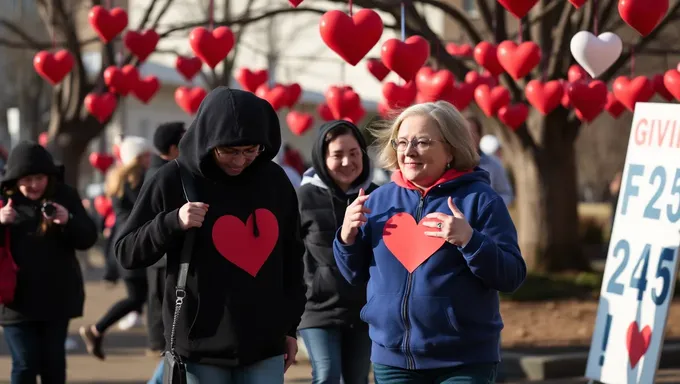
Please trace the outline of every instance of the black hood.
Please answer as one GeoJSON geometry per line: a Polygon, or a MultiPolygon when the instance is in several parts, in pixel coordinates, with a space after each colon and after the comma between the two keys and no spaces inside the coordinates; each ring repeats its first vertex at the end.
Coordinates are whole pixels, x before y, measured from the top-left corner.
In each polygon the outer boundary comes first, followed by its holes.
{"type": "Polygon", "coordinates": [[[252,93],[220,86],[209,93],[200,105],[197,116],[181,140],[179,146],[180,152],[179,161],[186,165],[192,172],[208,178],[212,175],[225,175],[217,166],[212,158],[212,151],[215,147],[224,146],[264,145],[264,151],[256,159],[243,173],[247,173],[259,163],[271,161],[276,155],[281,145],[281,135],[278,117],[271,105],[265,100],[258,97],[252,93]]]}
{"type": "Polygon", "coordinates": [[[5,189],[12,186],[19,179],[28,175],[43,174],[60,178],[62,169],[55,164],[52,157],[46,149],[37,143],[28,141],[22,141],[14,147],[10,153],[5,167],[5,171],[3,179],[0,185],[0,189],[5,189]]]}
{"type": "Polygon", "coordinates": [[[337,196],[344,196],[345,194],[336,184],[330,176],[326,166],[326,157],[327,147],[324,142],[326,134],[333,128],[344,125],[350,128],[353,135],[356,139],[362,151],[362,155],[363,171],[355,181],[352,186],[360,185],[367,182],[371,177],[372,166],[367,151],[367,145],[364,137],[358,127],[352,123],[344,120],[335,120],[326,123],[321,126],[315,143],[312,149],[312,163],[315,173],[327,187],[337,196]]]}

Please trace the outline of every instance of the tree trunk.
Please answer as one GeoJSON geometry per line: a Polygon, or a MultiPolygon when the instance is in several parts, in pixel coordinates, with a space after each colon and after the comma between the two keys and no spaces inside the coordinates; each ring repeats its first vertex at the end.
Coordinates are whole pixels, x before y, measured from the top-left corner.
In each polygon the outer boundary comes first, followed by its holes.
{"type": "Polygon", "coordinates": [[[85,121],[73,120],[52,119],[50,129],[50,139],[48,147],[56,162],[64,166],[65,172],[65,182],[75,188],[79,188],[80,165],[84,154],[91,140],[102,132],[104,126],[89,116],[85,121]]]}
{"type": "Polygon", "coordinates": [[[518,227],[520,247],[529,269],[538,272],[551,272],[571,270],[589,270],[589,263],[582,251],[579,233],[578,205],[574,140],[576,135],[570,132],[566,120],[566,110],[556,111],[547,117],[534,112],[526,122],[531,132],[541,132],[542,142],[535,148],[528,147],[517,151],[512,157],[512,166],[515,176],[517,188],[518,227]]]}

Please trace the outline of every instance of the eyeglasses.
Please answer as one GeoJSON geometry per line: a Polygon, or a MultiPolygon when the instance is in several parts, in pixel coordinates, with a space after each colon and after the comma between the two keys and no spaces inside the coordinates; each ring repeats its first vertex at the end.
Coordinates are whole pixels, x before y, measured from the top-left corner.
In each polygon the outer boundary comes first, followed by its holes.
{"type": "Polygon", "coordinates": [[[391,144],[393,148],[399,152],[403,152],[407,151],[409,144],[419,152],[424,152],[428,150],[431,146],[432,142],[436,142],[447,143],[442,140],[437,140],[429,138],[414,138],[410,140],[403,139],[395,140],[391,140],[391,144]]]}
{"type": "Polygon", "coordinates": [[[264,148],[263,144],[258,146],[242,150],[238,150],[228,147],[216,147],[215,150],[218,156],[233,157],[240,155],[242,155],[247,158],[253,158],[264,152],[264,148]]]}

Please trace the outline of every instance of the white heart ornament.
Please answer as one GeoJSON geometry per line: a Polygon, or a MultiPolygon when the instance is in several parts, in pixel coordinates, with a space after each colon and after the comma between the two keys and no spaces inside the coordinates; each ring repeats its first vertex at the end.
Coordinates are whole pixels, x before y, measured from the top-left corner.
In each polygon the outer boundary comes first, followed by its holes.
{"type": "Polygon", "coordinates": [[[591,77],[595,78],[602,74],[615,63],[622,53],[623,45],[621,39],[615,34],[610,32],[606,32],[596,36],[587,31],[580,31],[572,37],[570,45],[571,52],[574,58],[591,77]]]}

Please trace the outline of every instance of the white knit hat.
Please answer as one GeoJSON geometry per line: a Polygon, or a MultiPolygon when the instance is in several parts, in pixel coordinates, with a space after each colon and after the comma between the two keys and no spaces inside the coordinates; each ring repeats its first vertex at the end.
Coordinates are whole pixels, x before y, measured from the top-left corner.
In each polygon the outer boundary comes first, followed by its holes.
{"type": "Polygon", "coordinates": [[[127,165],[131,163],[139,156],[147,152],[151,152],[151,146],[148,140],[142,137],[134,136],[126,136],[119,145],[120,157],[121,161],[123,165],[127,165]]]}

